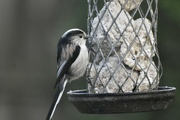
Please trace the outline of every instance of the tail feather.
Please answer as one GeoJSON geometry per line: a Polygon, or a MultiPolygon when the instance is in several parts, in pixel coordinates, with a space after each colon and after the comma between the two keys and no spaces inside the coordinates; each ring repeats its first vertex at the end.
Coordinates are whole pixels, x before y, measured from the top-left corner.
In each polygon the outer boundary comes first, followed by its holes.
{"type": "Polygon", "coordinates": [[[54,97],[53,102],[48,113],[46,120],[50,120],[52,118],[56,108],[61,98],[64,91],[66,85],[68,81],[67,79],[63,82],[58,83],[61,85],[57,88],[57,90],[54,97]]]}

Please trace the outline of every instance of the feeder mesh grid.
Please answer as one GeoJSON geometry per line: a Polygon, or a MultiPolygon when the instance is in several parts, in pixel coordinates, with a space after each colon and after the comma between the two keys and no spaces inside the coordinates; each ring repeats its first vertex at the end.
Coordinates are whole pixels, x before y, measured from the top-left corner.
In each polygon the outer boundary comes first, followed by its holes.
{"type": "Polygon", "coordinates": [[[90,62],[87,68],[86,76],[88,92],[91,93],[108,93],[131,92],[138,92],[154,90],[158,87],[160,78],[162,75],[162,68],[158,52],[157,45],[157,27],[158,9],[157,5],[159,0],[88,0],[88,35],[90,36],[89,40],[90,58],[90,62]]]}

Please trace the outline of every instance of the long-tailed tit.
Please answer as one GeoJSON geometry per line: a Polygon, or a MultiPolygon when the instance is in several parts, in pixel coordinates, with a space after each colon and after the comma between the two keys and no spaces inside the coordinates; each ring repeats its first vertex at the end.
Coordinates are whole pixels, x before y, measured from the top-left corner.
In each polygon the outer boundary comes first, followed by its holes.
{"type": "Polygon", "coordinates": [[[57,79],[54,88],[57,87],[58,87],[52,104],[51,106],[48,114],[46,120],[50,120],[51,119],[60,100],[64,91],[66,84],[71,81],[77,79],[82,76],[83,76],[86,70],[87,65],[89,60],[88,59],[88,51],[86,45],[86,41],[87,37],[85,32],[79,29],[70,29],[64,33],[58,43],[57,48],[57,79]]]}

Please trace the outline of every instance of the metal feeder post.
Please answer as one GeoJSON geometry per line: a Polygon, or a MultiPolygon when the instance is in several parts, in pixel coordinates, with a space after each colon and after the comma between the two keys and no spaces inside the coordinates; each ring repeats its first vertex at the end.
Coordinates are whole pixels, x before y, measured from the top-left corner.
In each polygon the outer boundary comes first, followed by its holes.
{"type": "Polygon", "coordinates": [[[162,68],[157,47],[157,29],[158,7],[158,0],[88,0],[89,9],[88,16],[88,28],[90,53],[90,62],[88,66],[86,74],[87,84],[87,90],[79,90],[68,92],[70,101],[75,105],[80,112],[85,113],[94,113],[98,114],[109,113],[137,112],[142,111],[148,111],[165,109],[175,96],[175,88],[171,87],[159,87],[160,79],[162,75],[162,68]]]}

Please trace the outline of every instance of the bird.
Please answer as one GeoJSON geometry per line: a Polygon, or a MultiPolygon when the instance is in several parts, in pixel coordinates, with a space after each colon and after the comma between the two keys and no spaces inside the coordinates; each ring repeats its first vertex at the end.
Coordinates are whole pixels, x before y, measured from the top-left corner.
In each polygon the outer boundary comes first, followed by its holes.
{"type": "Polygon", "coordinates": [[[57,46],[57,78],[54,86],[54,90],[56,87],[56,92],[51,106],[47,115],[46,120],[50,120],[52,118],[56,108],[62,96],[65,89],[65,87],[67,83],[77,79],[84,75],[85,72],[89,61],[88,49],[86,45],[86,40],[87,42],[88,37],[84,31],[80,29],[76,28],[74,28],[65,32],[59,40],[57,46]]]}

